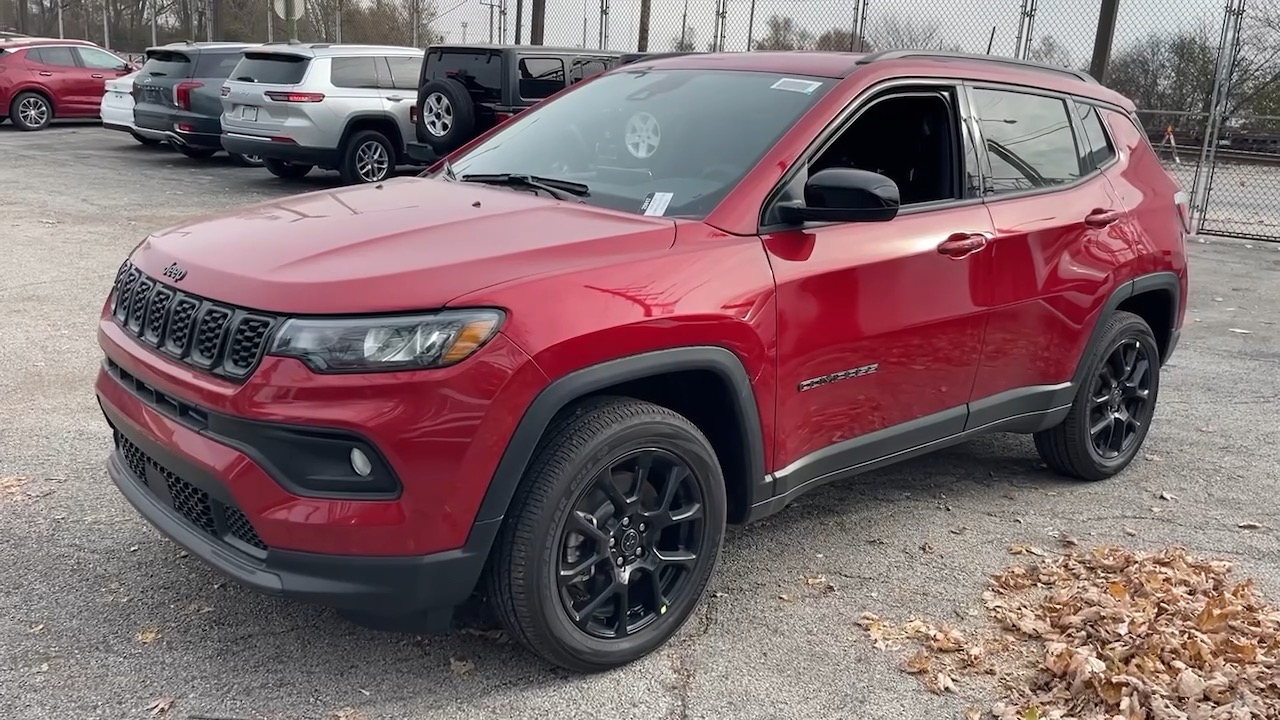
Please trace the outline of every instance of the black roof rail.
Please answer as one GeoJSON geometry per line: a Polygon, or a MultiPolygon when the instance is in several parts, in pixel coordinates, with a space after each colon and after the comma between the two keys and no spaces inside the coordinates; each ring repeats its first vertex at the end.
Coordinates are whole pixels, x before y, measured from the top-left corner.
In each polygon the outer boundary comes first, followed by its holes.
{"type": "Polygon", "coordinates": [[[856,64],[863,65],[881,61],[918,57],[923,58],[965,60],[987,62],[1068,75],[1078,80],[1095,85],[1099,82],[1086,72],[1074,69],[1007,57],[972,53],[923,50],[904,50],[887,50],[871,53],[859,58],[856,64]]]}

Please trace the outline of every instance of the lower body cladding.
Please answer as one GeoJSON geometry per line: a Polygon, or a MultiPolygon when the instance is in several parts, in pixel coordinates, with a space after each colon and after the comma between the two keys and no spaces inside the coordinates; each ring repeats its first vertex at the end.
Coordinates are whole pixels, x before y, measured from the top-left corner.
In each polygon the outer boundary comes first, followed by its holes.
{"type": "Polygon", "coordinates": [[[338,149],[304,146],[287,139],[274,139],[268,136],[247,135],[242,133],[226,132],[221,138],[221,144],[229,152],[258,156],[262,158],[281,161],[299,165],[306,165],[329,169],[337,167],[340,158],[338,149]]]}
{"type": "MultiPolygon", "coordinates": [[[[108,474],[121,493],[149,523],[197,558],[239,584],[256,591],[333,607],[350,619],[369,626],[442,632],[450,628],[453,609],[467,600],[476,585],[501,520],[474,523],[464,547],[422,555],[351,555],[300,551],[273,546],[273,541],[288,542],[290,533],[271,525],[272,533],[258,534],[266,522],[252,508],[239,506],[225,479],[255,471],[259,483],[272,483],[259,464],[278,467],[280,454],[307,457],[309,471],[317,468],[316,457],[349,457],[350,447],[362,445],[359,438],[323,432],[306,442],[306,428],[247,422],[207,412],[151,388],[108,360],[97,380],[97,400],[113,434],[114,447],[108,462],[108,474]],[[267,457],[246,446],[260,433],[267,457]],[[289,446],[292,437],[303,437],[303,445],[289,446]]],[[[380,501],[334,500],[332,506],[376,503],[380,501]]],[[[385,462],[375,450],[365,445],[376,466],[385,462]]],[[[329,525],[335,535],[344,529],[329,525]]]]}
{"type": "Polygon", "coordinates": [[[220,124],[217,118],[207,118],[180,112],[135,111],[134,118],[135,132],[145,138],[171,143],[176,147],[200,150],[222,150],[220,124]]]}

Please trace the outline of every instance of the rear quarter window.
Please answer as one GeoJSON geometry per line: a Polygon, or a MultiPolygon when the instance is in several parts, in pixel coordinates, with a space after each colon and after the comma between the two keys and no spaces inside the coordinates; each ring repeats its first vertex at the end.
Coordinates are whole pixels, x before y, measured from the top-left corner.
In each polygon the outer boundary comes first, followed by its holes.
{"type": "Polygon", "coordinates": [[[300,83],[303,79],[309,66],[309,58],[281,53],[265,53],[245,52],[229,75],[230,79],[237,81],[270,84],[279,84],[292,85],[300,83]]]}
{"type": "Polygon", "coordinates": [[[155,51],[147,53],[147,59],[141,70],[141,74],[159,77],[172,77],[185,78],[190,77],[194,68],[190,57],[182,53],[166,51],[155,51]]]}
{"type": "Polygon", "coordinates": [[[503,63],[500,56],[493,53],[437,50],[429,54],[426,61],[425,80],[442,79],[448,77],[454,77],[464,84],[476,100],[483,102],[499,102],[501,98],[503,63]]]}

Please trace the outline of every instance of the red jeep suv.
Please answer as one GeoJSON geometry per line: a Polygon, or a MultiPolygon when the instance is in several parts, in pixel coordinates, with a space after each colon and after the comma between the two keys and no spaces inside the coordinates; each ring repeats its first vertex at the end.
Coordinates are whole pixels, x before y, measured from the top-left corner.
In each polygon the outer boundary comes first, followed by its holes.
{"type": "Polygon", "coordinates": [[[712,574],[726,527],[767,517],[813,488],[990,432],[1029,433],[1049,468],[1082,481],[1112,477],[1134,458],[1152,424],[1162,366],[1177,345],[1187,302],[1187,200],[1156,158],[1128,100],[1080,73],[988,57],[900,51],[863,55],[830,52],[697,54],[624,64],[575,86],[477,138],[417,177],[299,195],[184,223],[149,235],[119,268],[97,334],[105,356],[95,391],[115,437],[109,475],[141,515],[200,559],[251,589],[330,605],[362,623],[447,629],[453,609],[481,587],[510,634],[551,662],[580,672],[617,667],[661,647],[695,610],[712,574]]]}

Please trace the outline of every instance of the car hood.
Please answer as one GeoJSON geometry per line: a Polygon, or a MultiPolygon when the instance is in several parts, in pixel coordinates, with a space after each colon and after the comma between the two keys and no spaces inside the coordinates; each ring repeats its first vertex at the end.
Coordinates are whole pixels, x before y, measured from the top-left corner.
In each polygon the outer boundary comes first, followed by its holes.
{"type": "Polygon", "coordinates": [[[675,234],[674,220],[611,211],[572,202],[560,202],[529,193],[466,183],[418,178],[398,178],[373,186],[364,185],[310,193],[239,208],[164,229],[147,237],[132,254],[132,262],[147,274],[182,291],[257,310],[280,313],[323,314],[411,311],[441,307],[463,294],[522,277],[596,265],[621,263],[671,247],[675,234]]]}

